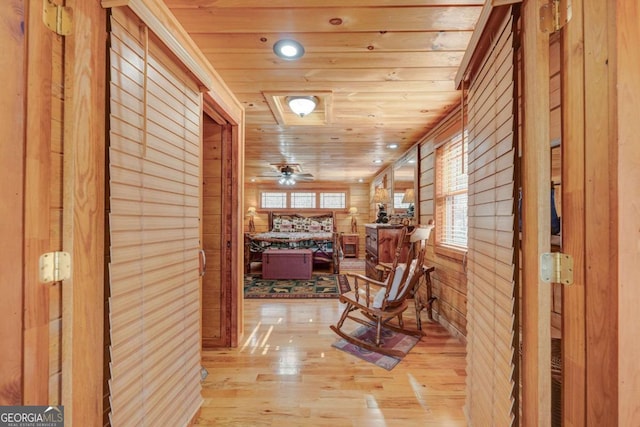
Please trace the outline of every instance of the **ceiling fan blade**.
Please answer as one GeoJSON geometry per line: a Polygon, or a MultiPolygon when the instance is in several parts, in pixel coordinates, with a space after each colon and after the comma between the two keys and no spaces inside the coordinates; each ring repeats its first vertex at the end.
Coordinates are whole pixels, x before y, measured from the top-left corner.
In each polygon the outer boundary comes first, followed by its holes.
{"type": "Polygon", "coordinates": [[[293,175],[293,179],[300,181],[313,181],[314,179],[314,177],[312,175],[308,174],[303,174],[301,175],[293,175]]]}

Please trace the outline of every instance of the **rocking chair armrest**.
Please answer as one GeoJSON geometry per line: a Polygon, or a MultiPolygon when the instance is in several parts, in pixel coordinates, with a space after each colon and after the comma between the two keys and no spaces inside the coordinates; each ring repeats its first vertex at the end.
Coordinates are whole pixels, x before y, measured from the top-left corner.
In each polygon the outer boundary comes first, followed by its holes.
{"type": "Polygon", "coordinates": [[[393,268],[393,263],[383,262],[381,262],[376,266],[383,270],[391,271],[393,268]]]}
{"type": "Polygon", "coordinates": [[[371,291],[377,292],[381,288],[386,287],[386,282],[381,282],[358,273],[346,273],[346,275],[354,278],[354,294],[356,302],[359,302],[360,296],[360,288],[359,281],[365,282],[363,283],[365,299],[367,301],[366,304],[368,306],[370,301],[371,291]],[[373,285],[375,288],[371,289],[373,285]]]}
{"type": "Polygon", "coordinates": [[[372,284],[377,286],[384,287],[385,287],[387,283],[379,281],[358,273],[345,273],[345,275],[349,277],[353,277],[356,279],[355,282],[357,288],[358,279],[361,280],[367,284],[367,285],[372,284]]]}

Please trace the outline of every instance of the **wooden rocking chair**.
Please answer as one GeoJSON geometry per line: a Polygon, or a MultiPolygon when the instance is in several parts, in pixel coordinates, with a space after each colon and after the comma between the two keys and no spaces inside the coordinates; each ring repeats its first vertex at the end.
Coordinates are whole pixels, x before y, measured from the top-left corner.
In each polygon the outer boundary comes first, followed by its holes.
{"type": "Polygon", "coordinates": [[[347,273],[347,275],[354,278],[354,290],[341,295],[339,299],[346,306],[337,324],[329,326],[333,331],[346,340],[358,346],[372,351],[397,357],[402,357],[403,353],[399,351],[381,347],[381,331],[383,326],[387,329],[422,338],[422,330],[411,330],[405,328],[402,316],[405,310],[409,307],[408,298],[414,295],[423,272],[422,268],[424,261],[426,244],[433,226],[426,227],[404,227],[400,234],[393,262],[388,268],[389,273],[384,283],[359,274],[347,273]],[[364,325],[376,327],[376,333],[375,344],[351,336],[342,330],[344,323],[347,318],[364,325]],[[397,324],[388,323],[397,317],[397,324]],[[351,313],[355,311],[359,312],[358,316],[351,313]],[[407,262],[400,262],[401,258],[407,262]]]}

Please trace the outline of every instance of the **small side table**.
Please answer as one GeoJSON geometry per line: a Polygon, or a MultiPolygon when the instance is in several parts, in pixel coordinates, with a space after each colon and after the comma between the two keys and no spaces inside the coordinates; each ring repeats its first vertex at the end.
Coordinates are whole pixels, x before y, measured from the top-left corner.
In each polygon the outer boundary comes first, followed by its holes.
{"type": "Polygon", "coordinates": [[[436,298],[432,293],[432,285],[431,278],[430,274],[436,269],[432,266],[423,266],[422,268],[425,279],[426,293],[426,301],[422,301],[422,298],[418,295],[419,285],[414,296],[414,300],[416,312],[416,322],[419,330],[422,330],[421,319],[420,314],[422,310],[426,308],[428,317],[429,320],[433,320],[432,309],[432,305],[436,298]]]}
{"type": "Polygon", "coordinates": [[[353,257],[357,258],[359,255],[359,234],[342,233],[342,248],[344,257],[353,257]]]}

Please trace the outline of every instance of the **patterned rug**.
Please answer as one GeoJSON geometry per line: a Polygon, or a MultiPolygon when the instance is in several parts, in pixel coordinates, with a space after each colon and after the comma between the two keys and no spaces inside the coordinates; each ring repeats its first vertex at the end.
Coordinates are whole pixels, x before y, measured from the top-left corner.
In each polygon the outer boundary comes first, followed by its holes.
{"type": "Polygon", "coordinates": [[[311,280],[263,280],[261,274],[245,274],[244,279],[244,297],[250,299],[260,299],[283,298],[299,299],[310,298],[338,298],[341,293],[350,291],[350,286],[345,275],[325,274],[313,274],[311,280]]]}
{"type": "MultiPolygon", "coordinates": [[[[355,356],[361,359],[374,364],[387,370],[392,370],[402,359],[374,352],[360,347],[341,338],[332,344],[332,346],[355,356]]],[[[419,340],[417,337],[403,334],[383,328],[381,334],[382,348],[390,348],[401,351],[406,355],[415,345],[419,340]]],[[[375,327],[365,326],[361,326],[349,335],[367,342],[375,343],[375,327]]]]}
{"type": "Polygon", "coordinates": [[[352,258],[343,258],[340,262],[340,266],[341,270],[365,270],[365,261],[364,259],[352,258]]]}

